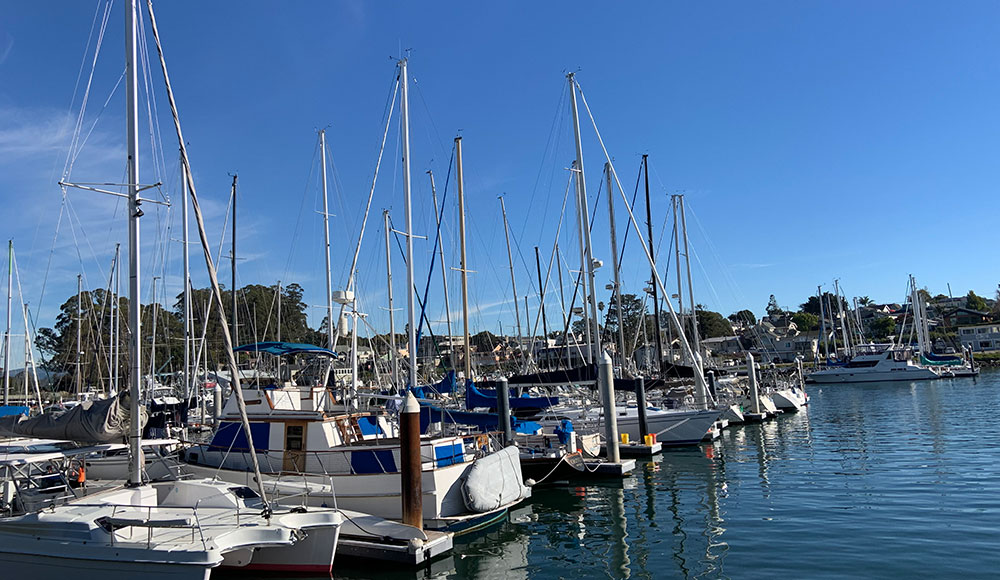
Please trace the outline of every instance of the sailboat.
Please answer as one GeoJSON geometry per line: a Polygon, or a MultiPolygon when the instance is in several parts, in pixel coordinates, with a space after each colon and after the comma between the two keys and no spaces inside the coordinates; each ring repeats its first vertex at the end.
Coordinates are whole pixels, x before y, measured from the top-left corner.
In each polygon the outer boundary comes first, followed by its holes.
{"type": "MultiPolygon", "coordinates": [[[[125,9],[128,136],[127,158],[130,276],[129,294],[130,340],[130,373],[127,399],[130,452],[128,484],[39,512],[0,520],[0,565],[9,577],[61,578],[70,572],[74,578],[102,580],[117,576],[153,579],[208,579],[213,568],[223,566],[330,573],[342,519],[336,510],[291,510],[270,505],[252,489],[211,480],[189,480],[145,484],[140,446],[142,424],[139,411],[141,373],[139,269],[139,195],[137,88],[137,0],[127,0],[125,9]]],[[[179,136],[179,125],[151,5],[147,5],[179,136]]],[[[180,138],[188,184],[192,183],[183,142],[180,138]]],[[[191,187],[192,200],[204,233],[196,196],[191,187]]],[[[208,258],[209,273],[218,292],[214,269],[208,258]]]]}
{"type": "MultiPolygon", "coordinates": [[[[275,495],[301,496],[310,505],[332,505],[394,520],[402,519],[401,448],[395,417],[384,410],[363,411],[357,408],[357,358],[351,357],[352,386],[342,400],[336,400],[322,372],[311,375],[294,360],[320,357],[328,360],[318,368],[331,368],[335,341],[331,324],[328,328],[328,348],[310,345],[273,342],[244,345],[236,350],[269,355],[278,362],[246,391],[247,411],[257,445],[255,449],[239,429],[238,393],[235,388],[224,408],[219,425],[210,443],[189,448],[185,455],[189,472],[243,484],[251,480],[253,458],[261,458],[264,484],[275,495]]],[[[515,448],[488,452],[477,438],[466,442],[462,436],[426,436],[421,438],[421,468],[423,523],[426,529],[457,532],[471,531],[501,520],[509,508],[531,495],[522,478],[515,448]]],[[[403,164],[407,211],[410,206],[408,126],[407,61],[398,62],[404,151],[403,164]]],[[[353,289],[331,294],[326,313],[332,322],[333,298],[349,306],[356,317],[353,289]]],[[[415,308],[412,290],[408,294],[410,353],[415,353],[415,308]]],[[[413,289],[412,242],[408,242],[408,288],[413,289]]],[[[417,385],[415,364],[409,367],[409,385],[417,385]]],[[[406,231],[411,231],[409,210],[406,231]]],[[[329,253],[329,237],[324,238],[329,253]]]]}

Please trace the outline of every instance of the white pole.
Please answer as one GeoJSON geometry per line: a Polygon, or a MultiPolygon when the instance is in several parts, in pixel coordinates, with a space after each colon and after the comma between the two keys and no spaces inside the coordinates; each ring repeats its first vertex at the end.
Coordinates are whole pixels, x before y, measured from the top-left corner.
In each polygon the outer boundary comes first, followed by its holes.
{"type": "Polygon", "coordinates": [[[686,265],[686,269],[688,290],[688,297],[691,305],[692,315],[693,352],[700,357],[701,353],[700,346],[700,336],[698,328],[697,309],[693,293],[693,287],[690,260],[688,235],[686,225],[686,213],[684,199],[684,195],[678,195],[679,207],[686,265]]]}
{"type": "Polygon", "coordinates": [[[586,256],[586,268],[589,290],[589,294],[585,294],[585,298],[589,299],[593,326],[591,351],[592,355],[591,361],[596,361],[602,351],[596,296],[594,266],[590,230],[589,205],[587,196],[582,147],[576,92],[575,74],[571,72],[568,76],[572,95],[571,103],[577,159],[578,183],[578,189],[580,201],[582,224],[586,256]]]}
{"type": "Polygon", "coordinates": [[[78,286],[76,310],[76,393],[82,393],[82,308],[82,275],[78,275],[78,286]]]}
{"type": "Polygon", "coordinates": [[[190,400],[192,383],[191,376],[191,350],[190,346],[193,310],[191,305],[189,247],[188,205],[187,194],[187,184],[182,174],[182,204],[183,240],[183,280],[184,288],[183,292],[184,310],[184,355],[183,378],[185,389],[186,400],[190,400]]]}
{"type": "Polygon", "coordinates": [[[129,288],[130,372],[129,376],[130,406],[130,425],[129,484],[133,486],[141,485],[142,473],[140,408],[141,360],[140,339],[141,335],[140,304],[141,297],[140,278],[140,218],[142,214],[138,195],[139,175],[138,122],[137,106],[138,102],[136,0],[129,0],[126,13],[126,81],[127,119],[127,180],[129,196],[129,288]]]}
{"type": "Polygon", "coordinates": [[[325,130],[320,130],[320,137],[322,176],[323,200],[324,235],[325,239],[326,288],[327,317],[328,322],[327,329],[328,341],[327,348],[333,351],[334,345],[332,286],[330,251],[330,239],[327,182],[326,151],[325,130]]]}
{"type": "Polygon", "coordinates": [[[113,326],[112,330],[114,338],[112,347],[114,363],[112,375],[113,394],[117,395],[120,391],[119,382],[120,350],[120,267],[121,263],[120,256],[120,244],[116,244],[115,273],[114,307],[113,309],[114,315],[113,326]]]}
{"type": "Polygon", "coordinates": [[[518,297],[513,266],[511,249],[509,235],[509,230],[505,207],[505,203],[502,195],[500,198],[503,222],[504,226],[506,243],[513,296],[513,301],[515,309],[515,316],[519,347],[523,347],[523,335],[519,312],[518,297]]]}
{"type": "Polygon", "coordinates": [[[401,91],[401,126],[403,181],[405,208],[407,265],[406,289],[408,312],[408,348],[409,362],[408,385],[412,388],[417,387],[416,316],[414,298],[414,278],[412,212],[410,170],[409,116],[408,107],[408,82],[407,59],[399,60],[401,91]]]}
{"type": "Polygon", "coordinates": [[[9,387],[10,375],[9,371],[10,363],[10,343],[11,321],[12,295],[13,263],[13,249],[12,240],[9,240],[8,265],[8,281],[6,327],[4,342],[4,384],[3,403],[5,406],[9,404],[9,387]]]}
{"type": "MultiPolygon", "coordinates": [[[[448,335],[449,352],[452,359],[452,366],[454,369],[454,350],[449,296],[447,280],[447,270],[443,248],[444,242],[442,237],[439,244],[439,249],[444,297],[445,311],[448,335]]],[[[439,211],[433,172],[429,170],[427,172],[430,178],[432,193],[432,197],[437,228],[440,230],[441,226],[441,215],[439,211]]]]}
{"type": "MultiPolygon", "coordinates": [[[[471,350],[469,330],[468,285],[468,272],[466,254],[464,187],[464,180],[462,150],[462,137],[455,137],[456,153],[456,169],[459,212],[460,246],[460,265],[463,311],[463,341],[465,354],[464,363],[465,380],[472,380],[471,361],[471,350]]],[[[515,306],[518,299],[515,294],[514,298],[515,306]]]]}
{"type": "Polygon", "coordinates": [[[390,229],[389,210],[383,210],[384,223],[387,277],[388,306],[389,316],[389,328],[390,358],[392,373],[392,384],[397,389],[399,384],[398,363],[398,351],[396,341],[394,318],[393,293],[390,241],[390,229]]]}
{"type": "MultiPolygon", "coordinates": [[[[578,240],[581,274],[586,268],[586,255],[584,237],[584,228],[582,218],[582,214],[587,212],[586,206],[581,210],[580,196],[579,191],[581,180],[581,174],[577,169],[579,166],[575,159],[572,165],[574,173],[576,192],[575,199],[577,212],[578,240]]],[[[589,313],[585,304],[582,310],[582,317],[584,324],[584,336],[587,344],[585,362],[589,364],[593,362],[593,357],[591,331],[589,313]]],[[[587,289],[587,279],[582,277],[577,277],[583,287],[583,302],[586,303],[587,289]]],[[[572,318],[572,311],[570,315],[572,318]]]]}
{"type": "Polygon", "coordinates": [[[619,271],[614,203],[614,199],[610,163],[606,163],[605,167],[609,217],[611,253],[614,278],[614,295],[618,319],[618,354],[623,373],[626,366],[622,305],[620,291],[621,287],[619,271]]]}

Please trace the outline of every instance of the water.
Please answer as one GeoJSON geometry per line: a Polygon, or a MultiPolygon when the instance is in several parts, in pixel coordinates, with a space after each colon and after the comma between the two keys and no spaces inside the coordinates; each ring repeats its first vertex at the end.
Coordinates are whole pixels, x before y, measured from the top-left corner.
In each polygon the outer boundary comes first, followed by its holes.
{"type": "Polygon", "coordinates": [[[984,370],[981,378],[895,384],[812,386],[810,410],[765,424],[727,429],[715,444],[670,452],[640,465],[633,477],[610,485],[537,489],[530,505],[514,513],[510,522],[490,533],[458,544],[455,554],[419,572],[386,573],[378,567],[350,568],[335,564],[337,578],[573,578],[815,578],[996,577],[1000,568],[1000,444],[996,421],[1000,416],[1000,371],[984,370]]]}

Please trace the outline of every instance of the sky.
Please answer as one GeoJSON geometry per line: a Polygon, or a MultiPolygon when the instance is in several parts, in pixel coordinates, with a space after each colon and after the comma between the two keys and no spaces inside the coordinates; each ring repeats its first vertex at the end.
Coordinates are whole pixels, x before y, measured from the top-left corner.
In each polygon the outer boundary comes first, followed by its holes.
{"type": "MultiPolygon", "coordinates": [[[[629,201],[637,187],[641,156],[648,153],[653,225],[661,271],[671,255],[670,195],[685,195],[695,302],[726,315],[746,307],[761,315],[771,294],[791,309],[837,279],[846,295],[900,303],[910,274],[932,293],[995,295],[998,281],[995,232],[1000,178],[1000,37],[995,32],[1000,6],[992,2],[545,2],[158,2],[157,19],[213,253],[229,254],[227,211],[232,174],[238,174],[237,247],[239,284],[297,283],[304,287],[310,323],[316,327],[326,312],[318,130],[327,130],[333,288],[344,288],[378,156],[400,56],[409,57],[413,219],[416,281],[423,294],[436,230],[427,171],[432,169],[444,208],[442,235],[455,333],[460,330],[457,205],[452,150],[455,135],[463,136],[471,326],[511,333],[515,317],[498,195],[506,198],[519,300],[528,294],[533,326],[538,302],[534,246],[546,275],[575,153],[566,74],[574,71],[629,201]]],[[[107,1],[91,2],[7,3],[0,18],[0,210],[3,237],[14,240],[21,292],[39,326],[49,326],[83,274],[85,288],[105,287],[115,244],[126,242],[127,227],[120,198],[59,187],[58,181],[122,183],[125,167],[123,5],[113,2],[101,35],[107,1]]],[[[146,15],[142,15],[152,71],[140,71],[140,181],[164,184],[146,194],[173,202],[170,208],[146,203],[141,246],[143,302],[181,292],[181,235],[178,148],[146,15]]],[[[396,230],[405,229],[397,98],[360,254],[356,292],[369,324],[382,333],[388,328],[383,209],[389,209],[396,230]]],[[[593,254],[605,263],[596,276],[603,302],[612,276],[603,150],[580,100],[585,180],[594,217],[593,254]]],[[[580,262],[572,196],[558,237],[567,300],[580,262]]],[[[623,291],[641,295],[650,268],[632,230],[621,267],[623,291]]],[[[427,309],[436,334],[444,334],[445,312],[439,262],[432,276],[427,309]]],[[[395,307],[405,309],[405,272],[399,248],[393,247],[395,307]]],[[[550,328],[561,318],[555,266],[545,299],[550,328]]],[[[196,287],[207,286],[204,262],[192,227],[192,276],[196,287]]],[[[619,247],[629,223],[620,191],[615,190],[619,247]]],[[[646,228],[641,186],[635,215],[646,228]]],[[[400,310],[395,328],[402,333],[406,311],[400,310]]],[[[219,275],[229,285],[227,264],[219,275]]]]}

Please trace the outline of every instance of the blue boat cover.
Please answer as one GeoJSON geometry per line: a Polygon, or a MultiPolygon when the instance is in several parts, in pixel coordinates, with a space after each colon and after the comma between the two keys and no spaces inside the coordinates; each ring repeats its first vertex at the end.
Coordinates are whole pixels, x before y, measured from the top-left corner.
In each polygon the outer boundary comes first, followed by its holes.
{"type": "Polygon", "coordinates": [[[303,353],[308,354],[320,354],[332,357],[339,357],[336,353],[328,349],[309,344],[299,343],[277,342],[261,342],[250,344],[242,345],[233,349],[236,352],[261,352],[271,354],[277,356],[283,356],[303,353]]]}
{"type": "MultiPolygon", "coordinates": [[[[478,389],[472,380],[466,380],[466,408],[470,410],[476,408],[484,407],[493,409],[497,408],[497,391],[492,389],[478,389]]],[[[525,394],[520,397],[510,397],[508,406],[512,409],[546,409],[559,403],[558,397],[531,397],[525,394]]]]}
{"type": "Polygon", "coordinates": [[[457,384],[455,371],[451,370],[441,381],[435,384],[415,387],[410,389],[416,398],[421,399],[428,398],[429,395],[437,394],[437,395],[453,393],[457,390],[457,384]]]}
{"type": "MultiPolygon", "coordinates": [[[[499,429],[499,419],[497,414],[491,413],[479,413],[464,411],[442,409],[425,403],[421,403],[420,429],[422,433],[426,433],[428,426],[433,422],[451,423],[479,427],[481,432],[495,431],[499,429]]],[[[512,417],[511,422],[512,427],[516,433],[531,434],[539,433],[542,428],[539,423],[519,420],[512,417]]]]}
{"type": "Polygon", "coordinates": [[[30,408],[26,406],[4,405],[0,405],[0,416],[19,415],[28,415],[30,411],[30,408]]]}

